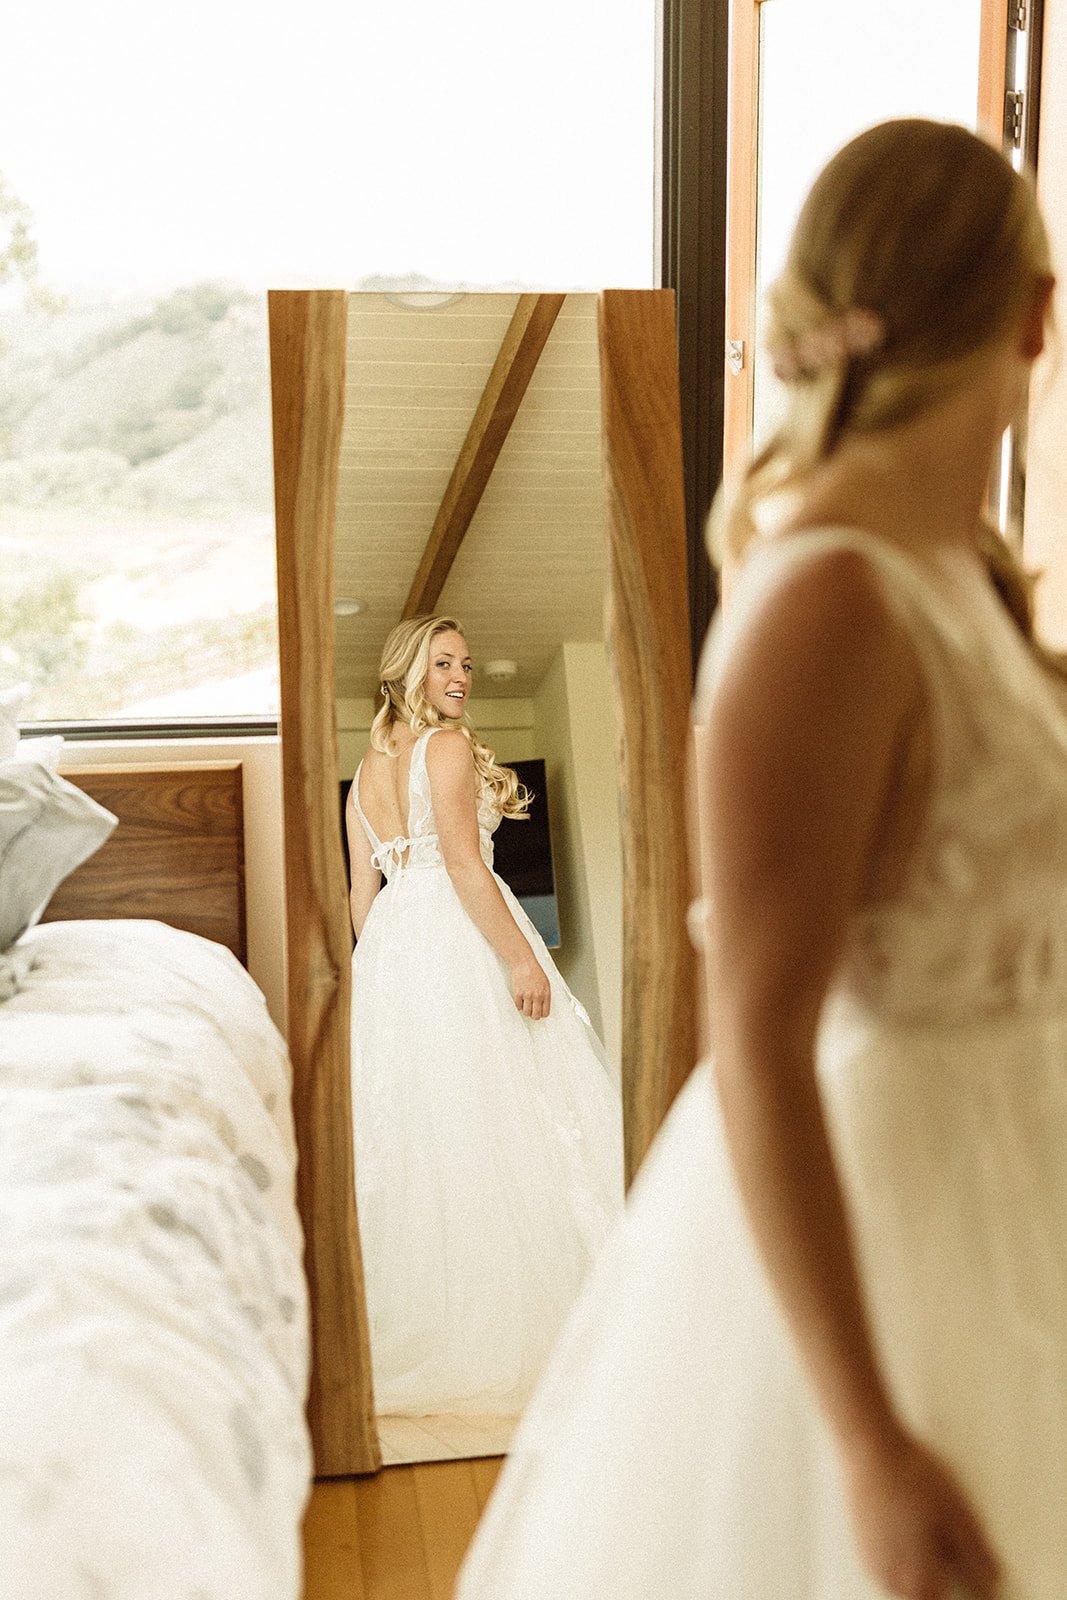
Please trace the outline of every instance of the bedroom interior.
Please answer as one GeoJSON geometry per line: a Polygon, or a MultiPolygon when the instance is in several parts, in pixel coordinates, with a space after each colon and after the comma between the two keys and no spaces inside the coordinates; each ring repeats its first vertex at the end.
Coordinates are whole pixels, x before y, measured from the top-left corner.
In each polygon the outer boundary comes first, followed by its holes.
{"type": "MultiPolygon", "coordinates": [[[[371,617],[399,619],[443,496],[428,496],[420,512],[421,545],[372,544],[367,524],[384,516],[386,468],[372,466],[373,441],[409,448],[372,423],[362,381],[378,318],[396,349],[422,323],[442,329],[473,299],[483,301],[498,349],[523,301],[561,300],[522,406],[459,543],[459,519],[441,518],[454,562],[432,601],[458,609],[481,658],[516,658],[521,675],[502,685],[480,685],[471,718],[503,759],[543,753],[554,670],[559,728],[584,716],[576,683],[607,662],[597,700],[614,704],[618,835],[603,826],[607,773],[559,765],[548,774],[558,859],[583,944],[575,963],[618,1046],[629,1170],[633,1173],[692,1055],[692,963],[680,916],[690,892],[677,846],[688,705],[691,602],[702,581],[695,551],[692,431],[710,401],[696,392],[692,361],[698,322],[693,285],[676,277],[677,305],[665,290],[566,295],[468,294],[432,306],[339,291],[275,291],[270,302],[282,677],[281,773],[271,739],[256,748],[68,746],[59,771],[120,819],[115,833],[56,889],[42,922],[148,917],[217,941],[253,972],[279,1026],[288,1023],[299,1202],[312,1321],[310,1424],[318,1482],[307,1520],[308,1600],[442,1600],[496,1474],[493,1460],[414,1466],[412,1478],[376,1472],[384,1459],[370,1389],[352,1169],[347,1070],[349,929],[337,827],[337,787],[363,748],[373,687],[371,617]],[[566,634],[555,603],[525,625],[508,587],[515,550],[496,569],[488,538],[500,486],[525,476],[523,420],[538,416],[539,389],[580,327],[587,354],[581,382],[583,466],[591,484],[603,451],[604,488],[587,533],[601,598],[552,569],[580,621],[566,634]],[[278,886],[250,894],[245,862],[276,852],[278,886]],[[368,610],[346,617],[337,600],[363,600],[368,610]]],[[[255,1161],[271,1163],[275,1191],[294,1170],[283,1113],[262,1114],[282,1071],[269,1030],[241,976],[164,944],[149,949],[188,968],[156,984],[177,1007],[209,991],[229,996],[220,1080],[258,1140],[231,1204],[255,1205],[255,1161]]],[[[1044,602],[1046,631],[1067,647],[1067,564],[1053,544],[1062,492],[1063,374],[1044,386],[1032,429],[1025,526],[1027,557],[1051,572],[1044,602]]],[[[730,183],[733,269],[726,302],[730,327],[751,347],[754,163],[736,132],[730,183]]],[[[733,0],[734,113],[749,136],[752,124],[758,3],[733,0]]],[[[1043,110],[1040,178],[1047,212],[1063,247],[1064,108],[1050,95],[1043,110]]],[[[1001,113],[1007,5],[984,0],[981,93],[986,124],[1001,113]]],[[[727,458],[737,460],[752,427],[752,361],[724,373],[727,458]]],[[[93,934],[94,960],[133,959],[128,994],[108,1026],[151,1000],[152,978],[134,953],[93,934]]],[[[1045,0],[1045,75],[1063,73],[1067,38],[1061,9],[1045,0]]],[[[488,338],[462,376],[468,420],[487,389],[493,358],[488,338]]],[[[400,1432],[386,1459],[428,1462],[436,1452],[433,1437],[400,1432]]],[[[190,1093],[215,1153],[239,1149],[211,1126],[210,1079],[190,1093]]],[[[291,1274],[291,1215],[273,1218],[273,1270],[291,1274]]],[[[300,1461],[292,1398],[276,1394],[289,1464],[300,1461]]],[[[299,1351],[275,1361],[267,1332],[268,1385],[299,1371],[299,1351]]],[[[248,1463],[256,1447],[231,1424],[226,1447],[248,1463]]],[[[291,1518],[299,1465],[275,1515],[291,1518]]],[[[205,1044],[189,1017],[180,1023],[194,1052],[205,1044]]],[[[61,936],[43,926],[27,948],[61,936]]],[[[527,592],[540,581],[540,562],[522,580],[527,592]]],[[[265,1558],[282,1574],[288,1554],[265,1558]]]]}
{"type": "MultiPolygon", "coordinates": [[[[341,431],[341,383],[323,383],[324,360],[337,381],[345,358],[344,293],[272,296],[284,713],[292,1123],[280,1041],[234,955],[244,953],[241,763],[152,762],[88,761],[68,749],[66,767],[83,789],[49,773],[9,727],[0,778],[25,798],[43,785],[51,797],[34,826],[57,818],[86,860],[61,886],[53,920],[22,935],[4,958],[15,990],[4,1003],[5,1041],[19,1045],[32,1018],[63,1096],[99,1081],[95,1124],[80,1135],[95,1143],[123,1140],[128,1171],[153,1170],[158,1123],[176,1114],[185,1149],[172,1167],[174,1187],[149,1202],[155,1225],[179,1254],[205,1252],[212,1265],[198,1292],[203,1312],[183,1334],[209,1332],[215,1379],[276,1395],[263,1419],[275,1444],[267,1450],[246,1405],[204,1398],[199,1409],[230,1431],[232,1494],[256,1495],[245,1532],[214,1554],[231,1595],[273,1569],[280,1594],[290,1593],[296,1523],[308,1471],[300,1419],[302,1282],[294,1281],[293,1169],[296,1155],[313,1335],[311,1429],[319,1477],[373,1472],[380,1460],[367,1389],[351,1169],[344,989],[350,947],[337,829],[332,587],[334,495],[341,431]],[[219,1221],[251,1207],[264,1234],[258,1260],[239,1257],[240,1232],[219,1221]],[[94,856],[77,833],[81,812],[97,820],[93,847],[118,819],[111,838],[94,856]],[[243,1361],[233,1360],[234,1319],[254,1318],[243,1361]],[[143,1116],[140,1144],[107,1120],[143,1116]],[[84,1035],[103,1046],[105,1064],[72,1047],[84,1035]],[[318,398],[327,393],[331,444],[324,449],[318,398]],[[117,1046],[132,1029],[139,1056],[117,1046]],[[188,937],[199,929],[234,951],[188,937]],[[204,1200],[186,1221],[190,1192],[204,1200]],[[164,1010],[161,1022],[145,1010],[154,999],[164,1010]],[[162,1070],[152,1052],[173,1056],[162,1070]],[[201,1178],[188,1161],[208,1162],[201,1178]]],[[[592,413],[603,413],[616,675],[622,702],[618,763],[628,799],[621,823],[625,895],[640,921],[624,930],[622,1029],[635,1011],[631,973],[636,970],[645,1003],[623,1054],[628,1144],[635,1163],[670,1095],[670,1074],[691,1050],[691,959],[682,927],[687,878],[679,852],[664,843],[679,830],[688,694],[682,511],[673,310],[669,293],[606,295],[600,309],[602,393],[592,413]],[[644,655],[676,666],[650,679],[644,655]]],[[[150,1474],[140,1489],[153,1503],[137,1527],[150,1542],[175,1515],[150,1474]]],[[[152,1436],[151,1457],[164,1463],[170,1450],[226,1451],[197,1428],[192,1441],[152,1436]]],[[[120,1230],[113,1269],[120,1303],[107,1310],[115,1349],[123,1347],[120,1281],[129,1264],[120,1230]]],[[[111,1399],[116,1449],[123,1450],[125,1420],[140,1428],[134,1399],[111,1399]]],[[[163,1250],[153,1263],[178,1281],[190,1265],[163,1250]]],[[[83,1537],[107,1544],[112,1528],[88,1520],[83,1537]]],[[[48,1164],[68,1158],[61,1142],[36,1154],[48,1164]]],[[[221,1513],[205,1479],[204,1521],[221,1513]]],[[[75,1444],[85,1471],[103,1451],[75,1444]]],[[[38,890],[34,879],[22,922],[32,922],[38,890]]],[[[488,1462],[476,1480],[486,1492],[495,1468],[488,1462]]],[[[36,1568],[20,1546],[31,1593],[36,1568]]],[[[586,299],[584,321],[594,328],[595,300],[586,299]]],[[[147,1319],[142,1336],[152,1346],[156,1318],[147,1319]]],[[[56,855],[48,889],[64,866],[56,855]]]]}

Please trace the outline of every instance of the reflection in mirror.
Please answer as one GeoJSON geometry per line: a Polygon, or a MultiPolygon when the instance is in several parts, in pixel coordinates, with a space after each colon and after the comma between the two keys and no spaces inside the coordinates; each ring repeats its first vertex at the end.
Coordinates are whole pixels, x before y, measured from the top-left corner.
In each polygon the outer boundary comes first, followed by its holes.
{"type": "Polygon", "coordinates": [[[353,1095],[359,1216],[384,1460],[499,1452],[623,1193],[619,1089],[622,883],[614,715],[603,628],[607,570],[595,295],[472,294],[416,297],[360,294],[349,297],[346,390],[336,514],[335,612],[338,740],[343,791],[357,772],[360,807],[347,806],[355,925],[362,930],[353,968],[353,1095]],[[433,614],[462,624],[425,640],[430,723],[463,720],[536,793],[532,820],[498,818],[482,784],[478,820],[471,746],[409,726],[414,698],[392,674],[389,701],[399,712],[391,755],[371,746],[371,724],[382,706],[382,645],[401,618],[433,614]],[[520,1016],[513,983],[532,950],[552,983],[548,1018],[520,1016]],[[495,827],[501,892],[483,866],[495,827]],[[554,968],[527,913],[554,947],[554,968]]]}

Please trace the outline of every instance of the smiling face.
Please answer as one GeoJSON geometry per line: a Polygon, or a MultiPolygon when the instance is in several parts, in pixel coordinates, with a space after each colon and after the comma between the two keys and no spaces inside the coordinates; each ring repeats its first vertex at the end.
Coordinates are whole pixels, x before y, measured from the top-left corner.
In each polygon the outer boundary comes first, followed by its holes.
{"type": "Polygon", "coordinates": [[[424,691],[431,705],[443,716],[454,719],[461,719],[471,690],[472,676],[472,661],[464,638],[457,632],[449,630],[433,636],[424,691]]]}

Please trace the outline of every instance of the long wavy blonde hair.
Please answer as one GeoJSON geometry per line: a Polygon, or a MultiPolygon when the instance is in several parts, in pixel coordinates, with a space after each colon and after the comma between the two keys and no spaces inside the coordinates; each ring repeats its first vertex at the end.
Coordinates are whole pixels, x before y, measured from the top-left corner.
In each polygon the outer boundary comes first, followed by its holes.
{"type": "Polygon", "coordinates": [[[462,623],[451,617],[434,615],[410,618],[396,625],[385,639],[380,666],[380,689],[384,700],[370,727],[371,747],[392,757],[397,754],[394,731],[399,722],[408,726],[416,737],[429,728],[458,728],[469,742],[477,775],[492,793],[493,800],[504,816],[516,819],[526,818],[533,796],[519,781],[514,771],[496,763],[494,752],[478,738],[465,714],[460,720],[444,716],[429,701],[425,689],[434,638],[448,631],[464,635],[462,623]]]}
{"type": "MultiPolygon", "coordinates": [[[[802,363],[787,372],[787,407],[780,427],[749,464],[739,486],[718,498],[708,533],[714,557],[740,554],[755,533],[755,513],[761,499],[794,488],[850,434],[869,433],[908,421],[968,383],[994,343],[1020,321],[1051,266],[1049,242],[1032,183],[995,149],[962,127],[918,119],[885,122],[852,140],[825,167],[801,210],[783,272],[768,293],[767,350],[774,359],[803,348],[850,314],[871,315],[881,334],[867,349],[832,348],[806,371],[802,363]]],[[[1042,662],[1057,666],[1034,635],[1033,580],[991,523],[981,529],[982,554],[1001,599],[1042,662]]]]}

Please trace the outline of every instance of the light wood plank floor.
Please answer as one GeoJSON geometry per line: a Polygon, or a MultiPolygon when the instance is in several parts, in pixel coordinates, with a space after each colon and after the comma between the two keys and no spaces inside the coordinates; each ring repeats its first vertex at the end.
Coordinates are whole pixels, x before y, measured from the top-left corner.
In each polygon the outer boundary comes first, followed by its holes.
{"type": "Polygon", "coordinates": [[[304,1526],[305,1576],[304,1600],[451,1600],[457,1571],[499,1471],[501,1460],[484,1458],[470,1461],[447,1461],[386,1468],[374,1477],[328,1481],[315,1484],[304,1526]]]}

